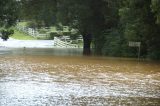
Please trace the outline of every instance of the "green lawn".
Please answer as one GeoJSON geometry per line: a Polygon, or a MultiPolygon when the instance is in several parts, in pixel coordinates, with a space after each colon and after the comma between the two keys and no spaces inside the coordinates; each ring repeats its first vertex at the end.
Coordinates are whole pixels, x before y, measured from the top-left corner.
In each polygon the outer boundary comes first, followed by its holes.
{"type": "Polygon", "coordinates": [[[15,29],[14,32],[14,34],[10,37],[18,40],[37,40],[37,38],[35,38],[26,34],[23,33],[15,29]]]}
{"type": "Polygon", "coordinates": [[[18,24],[21,26],[27,26],[27,22],[19,22],[18,24]]]}

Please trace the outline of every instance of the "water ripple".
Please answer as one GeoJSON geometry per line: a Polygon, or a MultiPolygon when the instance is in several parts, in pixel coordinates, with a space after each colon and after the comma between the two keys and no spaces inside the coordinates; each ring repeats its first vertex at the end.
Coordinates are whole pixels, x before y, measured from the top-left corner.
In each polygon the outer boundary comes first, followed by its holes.
{"type": "Polygon", "coordinates": [[[87,61],[80,58],[72,59],[68,58],[66,59],[54,57],[50,57],[46,59],[46,57],[31,57],[6,57],[0,59],[0,106],[8,106],[17,105],[21,106],[28,105],[34,106],[39,105],[50,106],[54,105],[61,106],[71,106],[71,105],[75,106],[79,105],[83,106],[86,105],[93,106],[122,105],[139,105],[144,106],[148,105],[151,106],[155,106],[159,104],[160,92],[160,65],[148,63],[146,64],[142,62],[138,64],[134,62],[122,61],[121,62],[104,60],[97,59],[92,62],[89,60],[87,61]]]}

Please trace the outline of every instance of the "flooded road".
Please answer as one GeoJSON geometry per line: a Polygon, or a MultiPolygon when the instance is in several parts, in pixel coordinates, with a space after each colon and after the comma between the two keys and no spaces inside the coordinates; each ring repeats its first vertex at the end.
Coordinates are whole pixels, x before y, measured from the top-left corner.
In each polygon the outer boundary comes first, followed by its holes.
{"type": "Polygon", "coordinates": [[[0,39],[0,46],[3,47],[17,48],[21,48],[25,47],[36,48],[34,47],[39,48],[53,48],[54,42],[53,40],[19,40],[11,38],[10,38],[6,41],[2,41],[4,40],[0,39]]]}
{"type": "MultiPolygon", "coordinates": [[[[135,60],[123,59],[110,58],[98,57],[87,57],[79,55],[75,56],[70,56],[62,55],[60,56],[48,54],[46,55],[31,55],[29,51],[24,55],[21,51],[17,56],[15,52],[4,52],[8,55],[0,55],[0,106],[159,106],[160,102],[160,63],[143,61],[144,62],[139,62],[135,60]]],[[[40,54],[42,52],[38,51],[40,54]]]]}

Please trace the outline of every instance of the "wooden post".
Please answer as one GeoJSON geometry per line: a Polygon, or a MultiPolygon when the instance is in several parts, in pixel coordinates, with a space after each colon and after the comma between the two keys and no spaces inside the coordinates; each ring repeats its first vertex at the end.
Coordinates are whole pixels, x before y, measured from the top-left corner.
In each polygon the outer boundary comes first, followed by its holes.
{"type": "Polygon", "coordinates": [[[141,49],[141,45],[139,45],[138,56],[138,60],[140,60],[140,55],[141,49]]]}

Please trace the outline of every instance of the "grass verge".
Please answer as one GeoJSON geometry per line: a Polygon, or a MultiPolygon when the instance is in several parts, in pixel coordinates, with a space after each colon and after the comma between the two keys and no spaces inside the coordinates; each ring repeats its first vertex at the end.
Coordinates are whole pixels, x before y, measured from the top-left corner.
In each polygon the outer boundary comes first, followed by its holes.
{"type": "Polygon", "coordinates": [[[14,34],[10,37],[18,40],[36,40],[38,39],[26,34],[15,29],[14,30],[14,34]]]}

